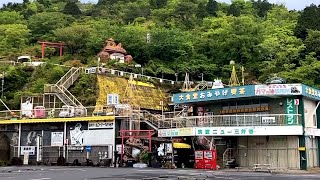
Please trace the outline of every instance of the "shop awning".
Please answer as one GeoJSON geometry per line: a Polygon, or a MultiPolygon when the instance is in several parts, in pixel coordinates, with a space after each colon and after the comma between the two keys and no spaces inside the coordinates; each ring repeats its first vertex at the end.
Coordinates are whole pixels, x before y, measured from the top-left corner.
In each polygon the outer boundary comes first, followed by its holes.
{"type": "Polygon", "coordinates": [[[186,149],[190,149],[191,147],[191,145],[184,143],[173,143],[173,147],[175,148],[186,149]]]}

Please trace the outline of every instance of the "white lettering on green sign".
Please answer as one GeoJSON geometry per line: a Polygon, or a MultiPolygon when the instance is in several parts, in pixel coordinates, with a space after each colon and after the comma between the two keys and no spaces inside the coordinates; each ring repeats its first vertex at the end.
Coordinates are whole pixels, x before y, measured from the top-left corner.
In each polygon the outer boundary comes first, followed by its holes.
{"type": "Polygon", "coordinates": [[[287,98],[286,101],[286,107],[285,105],[286,111],[286,124],[289,125],[295,125],[297,121],[296,120],[296,115],[295,117],[296,111],[296,109],[294,103],[294,99],[287,98]]]}

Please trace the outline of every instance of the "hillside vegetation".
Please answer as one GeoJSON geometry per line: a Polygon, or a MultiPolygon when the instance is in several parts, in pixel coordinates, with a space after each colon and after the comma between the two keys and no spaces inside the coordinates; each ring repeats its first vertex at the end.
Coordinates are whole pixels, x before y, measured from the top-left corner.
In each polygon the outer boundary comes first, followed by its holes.
{"type": "MultiPolygon", "coordinates": [[[[189,72],[192,80],[200,80],[203,72],[205,81],[220,77],[225,83],[229,77],[231,69],[229,63],[232,60],[236,62],[238,67],[244,66],[247,81],[252,80],[263,82],[275,74],[286,79],[290,82],[303,82],[309,85],[320,87],[320,61],[320,7],[310,5],[300,12],[296,11],[288,11],[284,6],[272,4],[264,0],[253,1],[233,0],[231,4],[219,3],[214,0],[101,0],[96,4],[85,4],[75,0],[24,0],[23,3],[10,3],[3,5],[0,11],[0,57],[4,60],[14,60],[20,55],[28,54],[35,57],[40,57],[42,51],[37,41],[65,42],[67,46],[63,59],[58,59],[59,51],[54,49],[48,49],[45,61],[63,63],[72,60],[78,60],[85,65],[96,65],[96,56],[103,46],[106,39],[111,37],[122,44],[128,53],[132,55],[135,62],[143,65],[145,74],[171,79],[175,79],[175,73],[181,81],[185,72],[189,72]]],[[[62,75],[64,71],[52,68],[57,73],[53,78],[49,73],[38,78],[26,69],[15,69],[14,81],[19,80],[16,84],[11,84],[5,91],[7,99],[12,99],[16,96],[7,91],[22,90],[25,83],[34,84],[29,86],[28,92],[38,92],[43,82],[50,82],[58,79],[58,75],[62,75]],[[29,76],[35,78],[35,81],[25,80],[29,76]]],[[[140,72],[141,69],[123,65],[117,68],[140,72]]],[[[3,69],[8,72],[12,69],[3,69]]]]}

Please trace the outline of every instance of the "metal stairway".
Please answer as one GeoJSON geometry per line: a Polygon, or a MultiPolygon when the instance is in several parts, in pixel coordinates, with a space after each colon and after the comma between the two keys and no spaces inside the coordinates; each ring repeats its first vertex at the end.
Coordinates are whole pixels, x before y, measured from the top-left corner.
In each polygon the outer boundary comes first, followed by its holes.
{"type": "Polygon", "coordinates": [[[55,84],[45,84],[44,89],[44,93],[53,93],[65,104],[70,106],[79,107],[84,107],[76,98],[76,97],[71,94],[68,90],[68,89],[78,78],[83,70],[83,68],[77,68],[73,67],[55,84]]]}
{"type": "Polygon", "coordinates": [[[235,149],[233,148],[227,148],[223,154],[223,165],[224,167],[228,166],[229,163],[228,162],[234,157],[235,153],[235,149]]]}
{"type": "Polygon", "coordinates": [[[149,126],[158,131],[159,127],[160,117],[159,119],[156,115],[152,114],[148,111],[144,110],[145,111],[141,111],[139,112],[143,115],[141,116],[143,119],[142,121],[149,125],[149,126]]]}
{"type": "Polygon", "coordinates": [[[182,110],[177,112],[176,111],[174,115],[173,113],[173,117],[165,117],[165,115],[164,114],[162,118],[161,116],[163,115],[155,115],[146,110],[140,111],[141,117],[142,117],[142,121],[149,125],[151,127],[156,130],[165,128],[163,129],[177,128],[181,128],[185,127],[185,126],[178,117],[182,117],[185,116],[185,112],[189,109],[188,108],[187,106],[184,106],[182,110]]]}

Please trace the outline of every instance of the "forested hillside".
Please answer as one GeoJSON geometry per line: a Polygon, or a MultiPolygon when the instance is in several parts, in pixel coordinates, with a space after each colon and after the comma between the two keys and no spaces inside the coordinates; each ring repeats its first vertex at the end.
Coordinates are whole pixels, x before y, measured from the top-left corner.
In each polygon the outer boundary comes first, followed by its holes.
{"type": "MultiPolygon", "coordinates": [[[[234,60],[238,66],[244,65],[246,72],[246,79],[263,82],[270,76],[276,74],[281,77],[286,78],[288,82],[303,82],[310,85],[320,86],[320,30],[320,8],[314,5],[307,7],[302,11],[288,11],[284,6],[272,4],[262,0],[255,1],[233,0],[231,5],[210,0],[101,0],[96,4],[85,4],[75,0],[25,0],[19,4],[13,3],[5,4],[0,11],[0,56],[4,59],[14,59],[20,55],[40,56],[40,46],[37,41],[42,40],[67,43],[67,48],[61,63],[70,60],[80,60],[82,64],[95,64],[97,54],[103,46],[106,39],[112,37],[123,45],[126,50],[132,55],[135,62],[144,65],[145,74],[174,79],[176,72],[182,81],[185,72],[189,72],[192,79],[200,79],[203,72],[205,81],[219,77],[226,81],[230,72],[229,60],[234,60]],[[151,41],[146,40],[148,33],[151,41]]],[[[46,61],[57,61],[58,51],[52,48],[47,57],[46,61]]],[[[129,66],[120,68],[134,68],[129,66]]]]}

